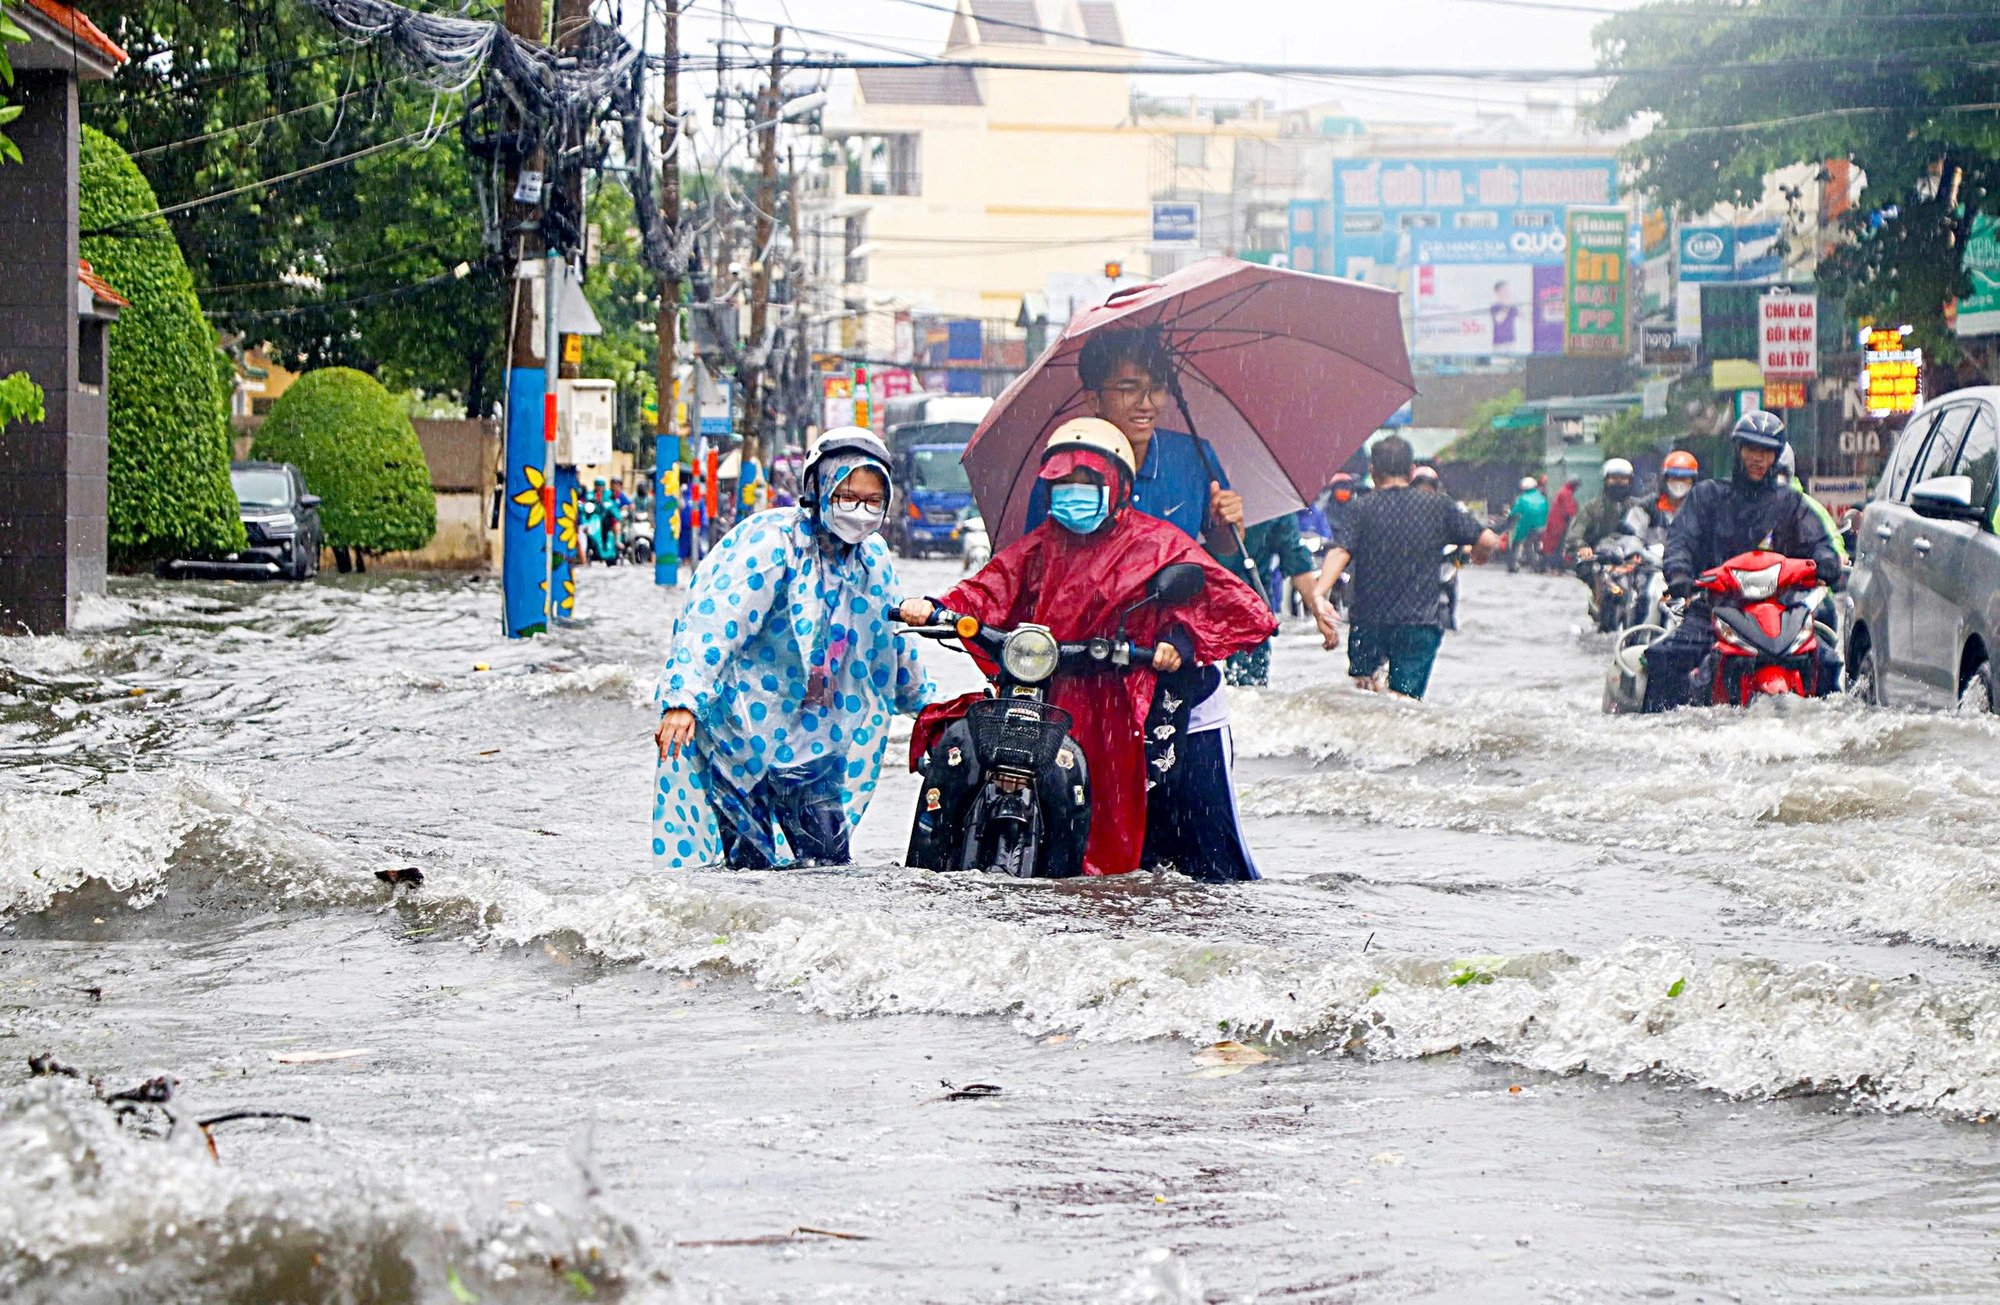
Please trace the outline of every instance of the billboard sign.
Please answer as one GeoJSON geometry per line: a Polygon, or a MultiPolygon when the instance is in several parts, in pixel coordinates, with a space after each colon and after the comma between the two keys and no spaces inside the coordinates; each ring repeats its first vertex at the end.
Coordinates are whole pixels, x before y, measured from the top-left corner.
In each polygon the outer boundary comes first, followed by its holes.
{"type": "Polygon", "coordinates": [[[1627,351],[1627,326],[1629,215],[1621,209],[1571,208],[1566,219],[1564,354],[1572,356],[1623,357],[1627,351]]]}
{"type": "Polygon", "coordinates": [[[1426,234],[1507,236],[1516,233],[1561,234],[1565,210],[1574,205],[1608,206],[1618,200],[1616,158],[1608,155],[1593,157],[1413,159],[1338,159],[1333,162],[1332,199],[1319,246],[1322,272],[1361,279],[1377,268],[1412,265],[1416,238],[1426,234]]]}
{"type": "Polygon", "coordinates": [[[1169,201],[1153,201],[1152,206],[1152,240],[1153,244],[1193,246],[1200,241],[1200,206],[1198,202],[1169,201]]]}
{"type": "Polygon", "coordinates": [[[1562,351],[1563,259],[1566,238],[1558,231],[1525,231],[1508,234],[1419,234],[1415,242],[1413,353],[1419,356],[1515,356],[1562,351]]]}
{"type": "Polygon", "coordinates": [[[1817,329],[1817,296],[1811,293],[1797,294],[1782,290],[1774,290],[1760,296],[1759,364],[1766,382],[1777,380],[1810,380],[1818,375],[1817,329]]]}
{"type": "Polygon", "coordinates": [[[2000,226],[1991,215],[1975,216],[1971,235],[1965,250],[1963,266],[1972,283],[1973,293],[1958,302],[1955,330],[1960,337],[2000,334],[2000,226]]]}
{"type": "Polygon", "coordinates": [[[1703,282],[1729,282],[1735,279],[1735,228],[1727,226],[1684,226],[1679,229],[1677,243],[1680,282],[1684,284],[1703,282]]]}
{"type": "Polygon", "coordinates": [[[1739,226],[1735,230],[1735,259],[1733,279],[1740,283],[1757,283],[1775,281],[1783,271],[1783,246],[1780,222],[1769,221],[1756,224],[1739,226]]]}

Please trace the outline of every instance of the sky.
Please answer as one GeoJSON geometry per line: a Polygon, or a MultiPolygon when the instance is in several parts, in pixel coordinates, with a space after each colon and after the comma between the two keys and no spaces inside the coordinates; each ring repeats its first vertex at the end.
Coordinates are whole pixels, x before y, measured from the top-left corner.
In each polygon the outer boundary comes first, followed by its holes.
{"type": "MultiPolygon", "coordinates": [[[[1589,68],[1596,60],[1589,33],[1604,14],[1563,8],[1609,10],[1630,7],[1634,0],[1230,0],[1120,0],[1128,44],[1228,61],[1468,68],[1589,68]]],[[[1347,82],[1241,75],[1142,78],[1139,85],[1150,94],[1269,98],[1285,108],[1339,99],[1349,112],[1365,117],[1403,121],[1469,121],[1478,108],[1520,109],[1527,87],[1451,80],[1347,82]]],[[[930,56],[941,52],[951,21],[946,0],[733,0],[734,39],[769,43],[772,25],[805,23],[813,32],[787,38],[863,57],[896,57],[898,51],[930,56]]],[[[683,52],[712,59],[723,0],[696,0],[683,19],[683,52]]],[[[705,75],[682,93],[706,94],[713,77],[705,75]]],[[[1567,102],[1576,94],[1573,82],[1552,86],[1567,102]]]]}

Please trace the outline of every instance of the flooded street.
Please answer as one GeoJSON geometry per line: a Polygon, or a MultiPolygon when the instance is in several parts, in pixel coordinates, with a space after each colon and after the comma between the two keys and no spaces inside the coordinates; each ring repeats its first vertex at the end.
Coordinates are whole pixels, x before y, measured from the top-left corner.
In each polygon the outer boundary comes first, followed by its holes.
{"type": "MultiPolygon", "coordinates": [[[[900,724],[852,869],[670,876],[650,868],[651,688],[676,599],[624,567],[583,577],[585,626],[510,645],[490,581],[330,576],[300,587],[116,582],[76,636],[0,642],[0,1290],[21,1301],[823,1301],[1990,1300],[2000,1293],[2000,873],[2000,725],[1832,703],[1636,720],[1598,712],[1607,642],[1577,634],[1583,591],[1573,580],[1474,571],[1424,705],[1364,696],[1296,625],[1279,641],[1270,689],[1232,697],[1243,803],[1264,883],[1208,887],[1174,876],[1032,884],[902,869],[914,793],[900,724]],[[144,1108],[120,1127],[80,1079],[28,1077],[27,1058],[48,1053],[114,1091],[169,1074],[177,1126],[144,1108]],[[1225,1037],[1268,1050],[1267,1063],[1202,1069],[1192,1053],[1225,1037]],[[217,1124],[214,1160],[195,1121],[243,1108],[311,1116],[217,1124]],[[422,886],[386,886],[376,870],[421,867],[422,886]],[[969,1083],[998,1085],[997,1097],[940,1099],[969,1083]]],[[[946,692],[975,683],[964,657],[925,649],[946,692]]],[[[906,563],[910,592],[946,588],[956,564],[906,563]]]]}

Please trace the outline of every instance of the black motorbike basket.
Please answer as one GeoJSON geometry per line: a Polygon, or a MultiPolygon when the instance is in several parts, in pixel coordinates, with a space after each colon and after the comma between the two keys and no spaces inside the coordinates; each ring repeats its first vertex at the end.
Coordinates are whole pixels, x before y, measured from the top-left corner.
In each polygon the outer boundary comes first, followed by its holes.
{"type": "Polygon", "coordinates": [[[1060,707],[1030,699],[992,698],[972,703],[965,717],[972,733],[976,755],[981,767],[989,770],[1001,767],[1035,774],[1052,765],[1073,721],[1071,715],[1060,707]]]}

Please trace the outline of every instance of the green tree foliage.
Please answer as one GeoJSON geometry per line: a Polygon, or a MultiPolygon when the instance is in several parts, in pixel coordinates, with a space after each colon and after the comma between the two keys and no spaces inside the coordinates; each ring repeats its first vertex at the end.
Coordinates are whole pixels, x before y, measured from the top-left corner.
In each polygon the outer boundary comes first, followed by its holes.
{"type": "MultiPolygon", "coordinates": [[[[109,331],[109,552],[115,565],[137,565],[173,555],[243,547],[245,539],[228,473],[230,454],[226,392],[219,390],[213,330],[203,318],[187,267],[165,222],[152,218],[120,226],[121,237],[91,236],[81,242],[83,256],[130,304],[109,331]]],[[[80,209],[84,229],[117,224],[159,208],[153,190],[127,155],[104,134],[86,125],[82,131],[80,209]]]]}
{"type": "MultiPolygon", "coordinates": [[[[393,141],[436,123],[442,130],[426,149],[421,140],[170,216],[211,317],[225,329],[274,346],[279,361],[299,369],[345,364],[378,373],[395,386],[455,397],[471,415],[484,415],[500,396],[505,288],[490,260],[473,179],[477,172],[489,202],[499,182],[484,165],[468,159],[451,124],[460,102],[439,102],[373,49],[341,38],[315,12],[293,0],[92,0],[90,14],[133,55],[110,82],[84,86],[87,116],[131,148],[164,203],[177,203],[283,175],[393,141]]],[[[473,16],[488,16],[495,5],[475,3],[473,16]]]]}
{"type": "MultiPolygon", "coordinates": [[[[27,33],[9,19],[4,3],[0,5],[0,84],[12,86],[14,78],[6,47],[10,44],[25,43],[28,39],[27,33]]],[[[0,162],[22,162],[22,157],[18,148],[4,133],[0,131],[0,162]]],[[[0,94],[0,127],[20,116],[23,110],[20,106],[9,106],[4,96],[0,94]]]]}
{"type": "Polygon", "coordinates": [[[45,419],[43,404],[44,392],[25,372],[17,372],[0,379],[0,431],[15,421],[39,422],[45,419]]]}
{"type": "Polygon", "coordinates": [[[322,497],[321,516],[327,546],[377,552],[423,548],[436,532],[436,506],[424,453],[401,403],[373,378],[350,368],[324,368],[305,373],[278,398],[259,430],[252,451],[253,459],[292,463],[301,469],[309,491],[322,497]]]}
{"type": "Polygon", "coordinates": [[[1493,423],[1514,411],[1523,401],[1523,392],[1517,389],[1503,396],[1482,402],[1476,409],[1464,432],[1436,455],[1439,462],[1494,463],[1521,467],[1539,465],[1545,457],[1545,438],[1540,427],[1516,428],[1498,427],[1493,423]]]}
{"type": "Polygon", "coordinates": [[[2000,100],[2000,67],[1988,54],[2000,37],[2000,9],[1979,0],[1767,0],[1741,5],[1673,0],[1641,6],[1606,21],[1595,31],[1602,65],[1614,77],[1594,114],[1603,126],[1623,125],[1637,115],[1656,115],[1651,131],[1626,151],[1639,187],[1688,215],[1721,203],[1750,203],[1763,196],[1765,174],[1791,165],[1846,158],[1866,171],[1867,185],[1857,209],[1844,218],[1849,240],[1820,262],[1820,280],[1845,299],[1849,312],[1913,324],[1920,344],[1945,361],[1957,357],[1958,345],[1945,325],[1945,304],[1971,290],[1961,262],[1974,214],[2000,211],[2000,122],[1986,106],[2000,100]]]}

